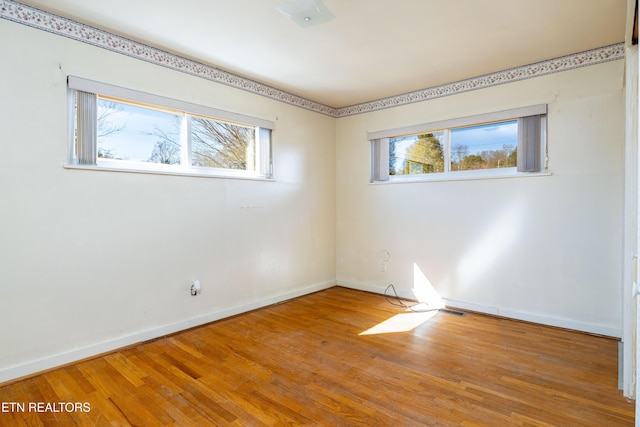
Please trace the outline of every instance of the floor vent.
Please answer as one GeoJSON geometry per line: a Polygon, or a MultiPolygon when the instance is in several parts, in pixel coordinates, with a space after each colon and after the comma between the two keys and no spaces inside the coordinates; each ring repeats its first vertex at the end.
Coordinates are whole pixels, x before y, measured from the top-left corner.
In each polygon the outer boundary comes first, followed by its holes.
{"type": "Polygon", "coordinates": [[[449,309],[441,309],[438,311],[445,313],[460,316],[465,316],[466,314],[466,313],[449,309]]]}

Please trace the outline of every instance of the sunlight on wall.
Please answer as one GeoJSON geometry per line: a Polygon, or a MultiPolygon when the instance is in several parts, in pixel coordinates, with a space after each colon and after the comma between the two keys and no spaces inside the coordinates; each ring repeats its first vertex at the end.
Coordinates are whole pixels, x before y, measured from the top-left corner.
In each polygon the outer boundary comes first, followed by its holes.
{"type": "Polygon", "coordinates": [[[458,265],[458,276],[460,280],[460,284],[469,284],[478,276],[496,270],[496,263],[501,262],[501,257],[513,244],[517,239],[522,220],[521,209],[516,205],[507,210],[494,221],[464,255],[458,265]]]}
{"type": "Polygon", "coordinates": [[[359,335],[371,335],[388,333],[407,332],[413,330],[435,316],[439,311],[434,309],[434,310],[426,312],[422,312],[400,313],[378,324],[367,330],[360,333],[359,335]]]}
{"type": "Polygon", "coordinates": [[[413,264],[414,274],[414,283],[412,291],[418,302],[427,304],[429,308],[444,308],[444,303],[440,296],[424,273],[416,263],[413,264]]]}

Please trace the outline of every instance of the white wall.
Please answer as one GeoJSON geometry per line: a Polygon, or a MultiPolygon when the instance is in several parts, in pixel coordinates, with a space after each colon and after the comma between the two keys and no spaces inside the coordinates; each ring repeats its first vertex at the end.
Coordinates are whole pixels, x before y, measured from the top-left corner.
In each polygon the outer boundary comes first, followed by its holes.
{"type": "Polygon", "coordinates": [[[379,292],[392,283],[404,296],[412,296],[413,285],[426,277],[437,293],[453,306],[620,337],[622,321],[621,307],[624,117],[623,60],[607,63],[395,108],[339,119],[337,125],[337,279],[339,284],[379,292]],[[548,103],[549,176],[504,179],[393,184],[369,184],[370,150],[366,131],[374,131],[530,105],[548,103]],[[384,272],[380,268],[382,249],[392,254],[384,272]]]}
{"type": "Polygon", "coordinates": [[[337,120],[256,95],[183,74],[1,19],[0,67],[0,291],[0,382],[335,284],[381,292],[392,282],[402,295],[411,296],[413,286],[424,275],[442,297],[455,306],[616,336],[621,335],[621,313],[624,114],[623,60],[337,120]],[[67,156],[66,75],[74,75],[276,121],[274,136],[275,182],[268,182],[73,170],[63,169],[67,156]],[[551,176],[512,179],[369,185],[369,148],[366,132],[540,103],[549,103],[549,155],[551,176]],[[202,294],[190,297],[189,286],[196,277],[204,284],[202,294]],[[379,270],[383,248],[392,254],[384,272],[379,270]]]}
{"type": "Polygon", "coordinates": [[[0,382],[59,364],[335,284],[335,119],[54,35],[0,19],[0,82],[0,205],[0,382]],[[222,109],[276,121],[273,142],[275,182],[88,171],[63,169],[67,156],[66,75],[74,75],[222,109]],[[189,286],[197,278],[202,282],[202,294],[190,297],[189,286]]]}

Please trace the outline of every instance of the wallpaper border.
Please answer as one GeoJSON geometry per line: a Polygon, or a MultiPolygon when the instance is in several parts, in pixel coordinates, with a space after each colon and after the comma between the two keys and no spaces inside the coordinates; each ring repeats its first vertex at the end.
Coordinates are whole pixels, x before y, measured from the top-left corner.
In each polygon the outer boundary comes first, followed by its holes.
{"type": "Polygon", "coordinates": [[[154,64],[249,92],[332,117],[339,118],[400,106],[536,77],[616,60],[624,59],[625,53],[624,43],[607,46],[468,79],[341,108],[330,107],[230,72],[167,52],[85,24],[11,0],[0,0],[0,18],[25,25],[125,55],[154,64]]]}

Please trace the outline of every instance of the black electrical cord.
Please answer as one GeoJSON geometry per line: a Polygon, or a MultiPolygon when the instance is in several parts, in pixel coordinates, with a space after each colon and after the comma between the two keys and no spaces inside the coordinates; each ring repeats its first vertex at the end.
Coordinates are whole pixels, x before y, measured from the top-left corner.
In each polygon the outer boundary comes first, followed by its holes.
{"type": "Polygon", "coordinates": [[[439,311],[439,308],[418,309],[413,308],[420,305],[429,305],[426,303],[418,303],[410,305],[407,305],[398,295],[393,284],[391,284],[384,290],[384,295],[387,302],[392,305],[402,307],[414,312],[422,312],[439,311]],[[393,292],[396,302],[389,299],[389,295],[387,293],[390,288],[393,292]]]}

